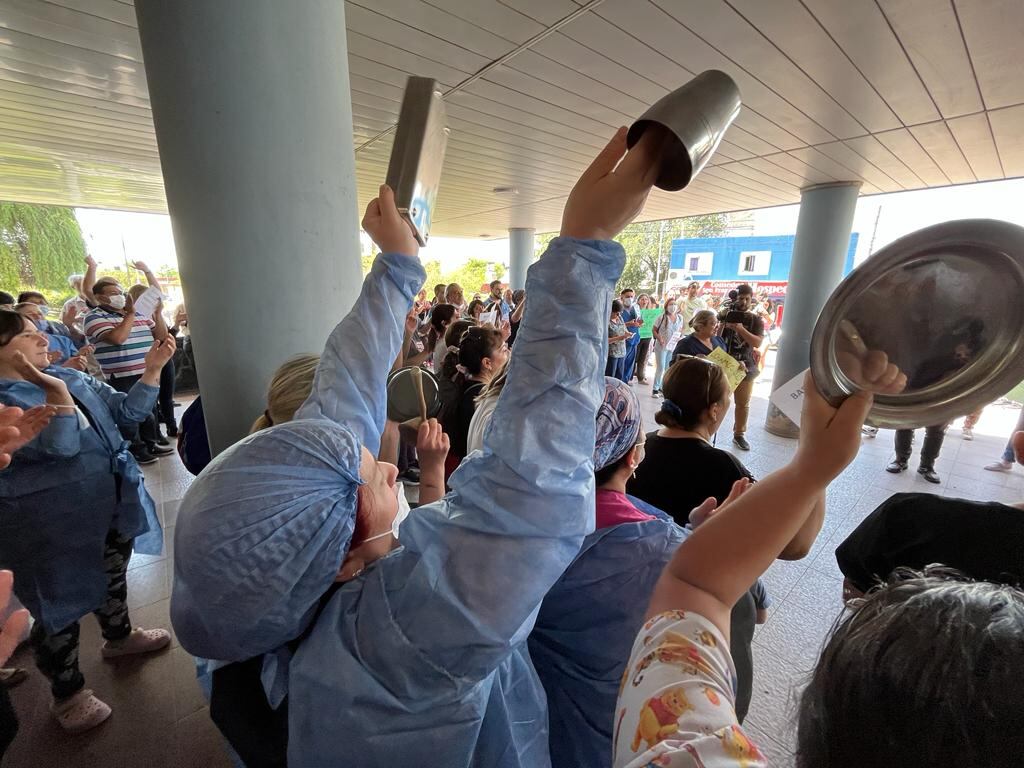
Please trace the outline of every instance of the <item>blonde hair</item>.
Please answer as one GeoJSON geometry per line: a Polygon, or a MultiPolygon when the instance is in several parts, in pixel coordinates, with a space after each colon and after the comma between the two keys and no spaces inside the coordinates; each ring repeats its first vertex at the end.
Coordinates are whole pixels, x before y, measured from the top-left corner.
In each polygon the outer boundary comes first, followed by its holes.
{"type": "Polygon", "coordinates": [[[140,284],[135,284],[130,287],[127,292],[133,302],[137,300],[147,289],[147,286],[140,284]]]}
{"type": "Polygon", "coordinates": [[[317,366],[320,360],[319,355],[305,354],[291,358],[279,367],[270,382],[267,397],[267,409],[253,424],[250,430],[250,435],[273,425],[291,421],[295,413],[310,395],[317,366]]]}
{"type": "Polygon", "coordinates": [[[503,389],[507,380],[508,362],[511,358],[509,356],[499,370],[489,382],[485,384],[480,394],[475,400],[475,404],[480,404],[485,400],[491,398],[497,398],[503,389]]]}

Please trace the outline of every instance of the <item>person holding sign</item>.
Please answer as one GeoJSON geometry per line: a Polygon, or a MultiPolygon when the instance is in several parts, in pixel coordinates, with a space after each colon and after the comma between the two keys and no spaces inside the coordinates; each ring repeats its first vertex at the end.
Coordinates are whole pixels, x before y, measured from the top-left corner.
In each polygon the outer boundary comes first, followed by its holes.
{"type": "Polygon", "coordinates": [[[653,336],[652,325],[661,313],[648,294],[641,294],[638,298],[639,316],[643,323],[638,330],[639,340],[636,353],[635,376],[640,384],[647,384],[646,371],[653,336]]]}

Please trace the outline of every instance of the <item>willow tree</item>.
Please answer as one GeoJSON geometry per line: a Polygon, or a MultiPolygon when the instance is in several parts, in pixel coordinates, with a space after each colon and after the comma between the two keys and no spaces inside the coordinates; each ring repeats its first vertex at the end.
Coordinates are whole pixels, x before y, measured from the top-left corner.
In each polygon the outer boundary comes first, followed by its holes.
{"type": "Polygon", "coordinates": [[[79,224],[72,209],[63,207],[27,204],[0,201],[0,287],[31,286],[42,289],[59,290],[67,287],[66,280],[69,274],[83,271],[83,261],[87,252],[79,224]]]}

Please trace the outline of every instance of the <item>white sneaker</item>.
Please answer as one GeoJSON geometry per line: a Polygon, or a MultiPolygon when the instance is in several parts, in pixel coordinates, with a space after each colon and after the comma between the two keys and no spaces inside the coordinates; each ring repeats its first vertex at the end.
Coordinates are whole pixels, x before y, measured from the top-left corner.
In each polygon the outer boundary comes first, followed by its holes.
{"type": "Polygon", "coordinates": [[[973,428],[965,426],[962,429],[962,439],[966,441],[973,441],[974,439],[973,428]]]}
{"type": "Polygon", "coordinates": [[[875,438],[880,430],[876,427],[866,425],[862,427],[862,436],[869,438],[875,438]]]}
{"type": "Polygon", "coordinates": [[[111,714],[111,708],[95,697],[90,689],[82,689],[64,701],[51,703],[51,712],[65,731],[75,734],[84,732],[92,729],[104,722],[111,714]]]}
{"type": "Polygon", "coordinates": [[[984,469],[988,471],[999,472],[1010,472],[1013,466],[1012,462],[1008,462],[1001,459],[1000,460],[985,466],[984,469]]]}

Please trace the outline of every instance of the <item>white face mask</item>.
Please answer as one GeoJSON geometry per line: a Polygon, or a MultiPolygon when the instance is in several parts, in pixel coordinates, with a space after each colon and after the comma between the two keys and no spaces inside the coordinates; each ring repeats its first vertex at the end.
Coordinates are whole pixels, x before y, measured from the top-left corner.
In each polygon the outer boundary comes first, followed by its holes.
{"type": "Polygon", "coordinates": [[[670,305],[666,307],[666,310],[668,314],[674,314],[678,311],[676,305],[670,305]]]}
{"type": "Polygon", "coordinates": [[[364,544],[389,535],[393,535],[396,540],[399,538],[399,530],[402,523],[409,515],[411,511],[408,501],[404,492],[404,488],[403,483],[397,482],[394,487],[398,503],[398,510],[393,522],[390,530],[365,539],[364,544]]]}
{"type": "Polygon", "coordinates": [[[126,303],[126,299],[124,295],[114,295],[107,298],[107,303],[113,308],[119,310],[123,309],[126,303]]]}
{"type": "Polygon", "coordinates": [[[633,303],[633,298],[629,297],[627,297],[622,299],[622,302],[625,307],[631,307],[633,303]]]}

